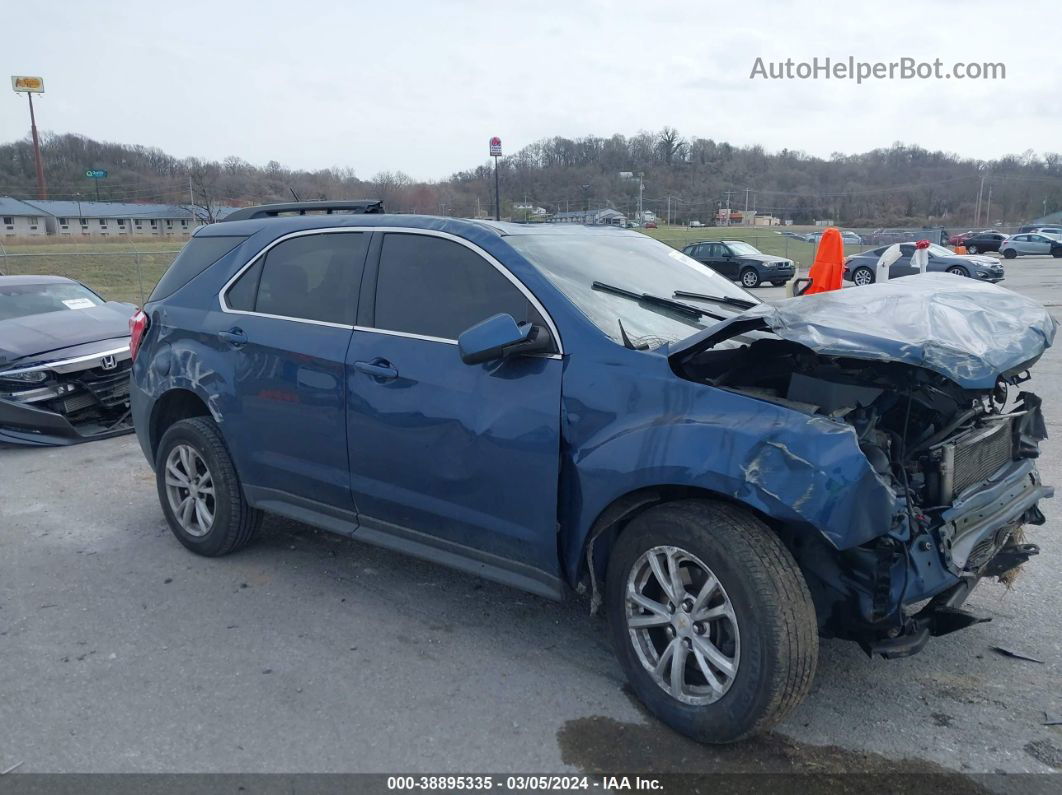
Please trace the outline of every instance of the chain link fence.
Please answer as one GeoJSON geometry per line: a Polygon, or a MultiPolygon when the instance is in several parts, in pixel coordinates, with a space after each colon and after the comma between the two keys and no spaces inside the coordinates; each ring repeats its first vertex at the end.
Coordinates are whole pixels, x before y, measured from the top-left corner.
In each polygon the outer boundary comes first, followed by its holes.
{"type": "Polygon", "coordinates": [[[0,275],[51,275],[67,277],[81,282],[108,300],[129,302],[141,306],[180,250],[180,242],[168,242],[159,246],[146,246],[142,249],[126,247],[110,247],[105,244],[93,245],[78,245],[0,244],[0,275]]]}

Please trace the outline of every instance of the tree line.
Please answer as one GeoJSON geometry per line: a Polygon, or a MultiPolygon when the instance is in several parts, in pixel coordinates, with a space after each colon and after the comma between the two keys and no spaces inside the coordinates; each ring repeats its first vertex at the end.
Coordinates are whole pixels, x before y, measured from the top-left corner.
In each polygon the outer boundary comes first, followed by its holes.
{"type": "MultiPolygon", "coordinates": [[[[826,218],[851,227],[924,225],[972,226],[980,202],[980,226],[1016,223],[1062,209],[1062,155],[1057,153],[1008,155],[987,162],[901,143],[859,154],[818,157],[796,150],[767,151],[761,146],[736,146],[708,138],[683,136],[671,126],[657,131],[624,136],[542,139],[499,161],[503,214],[521,220],[526,212],[513,204],[544,208],[548,213],[612,207],[633,217],[638,204],[640,182],[643,207],[680,224],[694,219],[709,224],[721,208],[754,210],[803,224],[826,218]]],[[[110,175],[99,183],[101,200],[195,204],[211,216],[223,205],[244,205],[274,201],[367,198],[381,199],[388,210],[469,217],[489,214],[493,205],[493,165],[488,162],[437,181],[419,181],[398,170],[384,170],[366,179],[343,167],[310,171],[285,168],[276,160],[257,166],[233,155],[221,161],[175,157],[153,147],[96,141],[78,134],[44,134],[42,152],[50,198],[95,199],[95,184],[84,177],[85,169],[106,169],[110,175]]],[[[28,139],[0,145],[0,194],[28,198],[36,194],[32,146],[28,139]]]]}

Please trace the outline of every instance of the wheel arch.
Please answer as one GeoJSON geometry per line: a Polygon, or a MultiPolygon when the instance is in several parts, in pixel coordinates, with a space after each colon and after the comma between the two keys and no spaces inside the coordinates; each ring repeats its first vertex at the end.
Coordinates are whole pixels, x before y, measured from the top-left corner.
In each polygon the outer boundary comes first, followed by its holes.
{"type": "Polygon", "coordinates": [[[205,400],[194,391],[180,386],[166,391],[153,405],[149,422],[149,440],[151,457],[154,461],[158,451],[158,446],[166,430],[178,421],[198,416],[213,416],[205,400]]]}
{"type": "Polygon", "coordinates": [[[617,497],[600,511],[581,542],[578,560],[574,561],[575,583],[587,584],[591,591],[591,612],[596,612],[603,600],[603,591],[609,554],[613,545],[632,520],[648,509],[671,502],[688,499],[702,499],[725,503],[747,511],[762,521],[785,542],[793,533],[793,529],[755,507],[729,495],[701,487],[671,483],[663,483],[638,488],[617,497]]]}

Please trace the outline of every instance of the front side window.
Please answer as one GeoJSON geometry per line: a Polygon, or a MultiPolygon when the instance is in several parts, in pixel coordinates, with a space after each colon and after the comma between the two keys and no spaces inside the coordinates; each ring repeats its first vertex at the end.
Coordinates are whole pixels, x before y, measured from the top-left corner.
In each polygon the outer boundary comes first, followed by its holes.
{"type": "Polygon", "coordinates": [[[486,260],[464,245],[445,239],[428,235],[390,233],[385,236],[381,253],[375,305],[375,326],[380,329],[452,340],[474,325],[498,313],[510,314],[517,322],[529,321],[542,325],[543,321],[523,293],[486,260]]]}
{"type": "Polygon", "coordinates": [[[356,310],[357,292],[366,253],[368,236],[364,233],[323,233],[290,238],[274,246],[232,285],[226,295],[226,303],[232,309],[291,318],[352,325],[356,310]]]}

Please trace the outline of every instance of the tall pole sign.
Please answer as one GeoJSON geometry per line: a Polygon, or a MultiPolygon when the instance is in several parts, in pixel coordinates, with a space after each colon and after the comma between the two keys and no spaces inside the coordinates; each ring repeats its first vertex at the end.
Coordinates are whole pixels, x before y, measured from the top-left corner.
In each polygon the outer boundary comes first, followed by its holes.
{"type": "Polygon", "coordinates": [[[93,180],[95,184],[96,200],[100,202],[99,180],[108,178],[108,171],[101,169],[87,169],[85,172],[85,177],[93,180]]]}
{"type": "Polygon", "coordinates": [[[28,99],[31,122],[31,130],[34,153],[36,173],[38,188],[38,199],[47,199],[47,192],[40,150],[38,134],[35,119],[32,97],[33,93],[44,93],[44,85],[43,78],[35,76],[11,76],[11,82],[13,91],[26,94],[28,99]]]}
{"type": "Polygon", "coordinates": [[[502,143],[499,137],[495,136],[490,139],[490,154],[494,159],[495,193],[495,220],[500,222],[500,198],[498,168],[498,159],[502,154],[502,143]]]}

